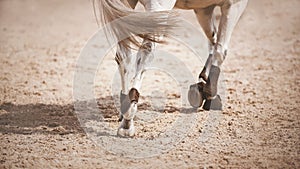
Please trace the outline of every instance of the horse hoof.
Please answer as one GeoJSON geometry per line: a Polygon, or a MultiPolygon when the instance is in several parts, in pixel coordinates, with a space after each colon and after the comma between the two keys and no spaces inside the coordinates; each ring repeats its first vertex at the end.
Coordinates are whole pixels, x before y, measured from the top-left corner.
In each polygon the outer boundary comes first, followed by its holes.
{"type": "Polygon", "coordinates": [[[191,85],[189,90],[188,93],[188,98],[189,102],[192,107],[197,108],[201,107],[203,102],[203,96],[202,91],[203,87],[203,83],[199,83],[191,85]]]}
{"type": "Polygon", "coordinates": [[[134,137],[135,133],[135,129],[134,128],[130,129],[119,128],[117,134],[119,137],[123,137],[128,138],[126,137],[130,138],[134,137]]]}
{"type": "Polygon", "coordinates": [[[203,106],[203,109],[208,111],[209,110],[222,110],[222,103],[221,99],[219,95],[217,95],[216,98],[215,98],[211,100],[206,100],[203,106]]]}
{"type": "Polygon", "coordinates": [[[121,137],[133,137],[135,134],[135,128],[133,124],[133,120],[129,120],[123,119],[121,124],[119,128],[118,127],[117,135],[121,137]]]}

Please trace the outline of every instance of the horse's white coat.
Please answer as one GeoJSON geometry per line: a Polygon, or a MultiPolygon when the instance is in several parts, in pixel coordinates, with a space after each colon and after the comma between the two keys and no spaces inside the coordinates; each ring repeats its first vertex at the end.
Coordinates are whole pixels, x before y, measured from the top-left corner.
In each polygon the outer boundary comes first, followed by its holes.
{"type": "MultiPolygon", "coordinates": [[[[248,0],[122,0],[122,2],[128,2],[133,9],[138,1],[144,6],[146,11],[164,11],[173,9],[174,7],[184,9],[190,9],[194,10],[199,22],[209,41],[210,46],[209,50],[210,56],[209,56],[205,66],[207,69],[203,71],[206,77],[208,76],[211,65],[220,67],[223,62],[227,53],[229,43],[233,30],[244,10],[247,4],[248,0]],[[214,9],[217,5],[220,7],[222,13],[220,23],[218,27],[215,25],[214,18],[214,9]]],[[[143,73],[145,70],[145,65],[151,61],[153,57],[153,51],[155,47],[155,43],[147,40],[144,40],[137,54],[135,65],[136,65],[134,78],[131,81],[128,77],[128,73],[131,68],[128,63],[131,63],[131,53],[129,48],[120,43],[117,49],[117,55],[116,59],[119,63],[119,67],[122,84],[122,94],[128,94],[128,91],[132,88],[140,89],[143,77],[143,73]],[[132,86],[128,85],[132,84],[132,86]]],[[[134,131],[133,118],[137,109],[137,102],[133,102],[127,112],[123,114],[124,118],[117,133],[123,136],[134,136],[134,131]],[[128,130],[123,127],[126,125],[124,119],[131,122],[128,130]]],[[[114,3],[114,1],[108,0],[103,1],[112,1],[109,3],[114,3]]],[[[199,81],[204,80],[200,78],[199,81]]]]}
{"type": "Polygon", "coordinates": [[[139,0],[144,6],[146,11],[157,11],[170,10],[175,7],[176,0],[139,0]]]}

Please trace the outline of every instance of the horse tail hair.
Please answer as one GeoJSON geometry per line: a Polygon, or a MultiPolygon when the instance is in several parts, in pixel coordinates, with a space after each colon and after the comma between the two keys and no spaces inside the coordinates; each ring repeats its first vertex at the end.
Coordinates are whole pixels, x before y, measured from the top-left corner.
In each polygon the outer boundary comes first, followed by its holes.
{"type": "MultiPolygon", "coordinates": [[[[177,25],[178,21],[178,15],[176,12],[169,10],[170,11],[147,12],[139,12],[135,11],[130,7],[129,2],[125,3],[120,0],[95,0],[98,6],[100,15],[100,20],[103,26],[108,26],[104,28],[106,36],[111,36],[111,35],[117,39],[119,43],[121,43],[126,47],[130,48],[130,42],[139,48],[141,46],[140,39],[141,38],[154,42],[161,43],[162,41],[160,37],[162,36],[168,36],[177,25]]],[[[94,3],[94,11],[95,9],[95,2],[94,3]]]]}

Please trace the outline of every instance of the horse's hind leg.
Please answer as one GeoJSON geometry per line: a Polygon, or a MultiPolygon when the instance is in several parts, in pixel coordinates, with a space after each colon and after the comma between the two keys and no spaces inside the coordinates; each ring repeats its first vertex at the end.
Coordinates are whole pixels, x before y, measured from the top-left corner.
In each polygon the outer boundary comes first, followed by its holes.
{"type": "MultiPolygon", "coordinates": [[[[133,136],[134,134],[134,130],[133,119],[137,111],[137,106],[139,99],[139,91],[142,83],[143,77],[145,71],[145,67],[153,58],[153,51],[155,47],[155,43],[148,40],[144,40],[138,52],[136,57],[134,78],[132,80],[132,86],[128,93],[128,95],[122,95],[123,100],[122,101],[121,106],[121,110],[123,117],[122,123],[120,127],[119,126],[118,134],[122,136],[133,136]]],[[[144,6],[147,12],[148,11],[157,11],[168,10],[172,9],[175,4],[175,0],[170,1],[164,5],[160,5],[162,4],[157,2],[159,1],[154,1],[140,0],[140,1],[144,6]]],[[[151,36],[150,34],[147,36],[151,36]]]]}
{"type": "MultiPolygon", "coordinates": [[[[131,137],[134,136],[135,132],[133,121],[133,119],[137,111],[137,106],[139,99],[139,92],[141,85],[146,64],[150,62],[152,60],[153,56],[154,43],[146,40],[145,39],[137,54],[135,65],[135,72],[134,77],[132,80],[132,86],[130,90],[128,91],[128,95],[126,90],[128,86],[125,87],[126,82],[126,80],[124,85],[123,85],[126,92],[125,93],[121,92],[121,111],[122,121],[120,126],[118,130],[118,135],[127,137],[127,136],[131,137]]],[[[125,66],[125,68],[124,72],[128,71],[125,66]]],[[[120,71],[122,78],[122,73],[127,74],[120,71]]],[[[122,65],[119,65],[120,68],[122,68],[122,65]]]]}
{"type": "MultiPolygon", "coordinates": [[[[130,65],[132,56],[131,49],[126,46],[130,44],[126,43],[126,38],[124,41],[120,41],[117,46],[117,50],[115,59],[118,65],[119,71],[121,78],[121,84],[120,101],[121,105],[120,110],[119,121],[121,121],[121,123],[118,129],[118,135],[125,136],[133,136],[135,132],[135,130],[133,122],[133,118],[136,107],[137,106],[131,106],[130,103],[130,95],[132,95],[132,91],[129,91],[129,87],[130,79],[129,74],[132,69],[130,65]]],[[[125,5],[129,5],[129,6],[134,9],[137,4],[138,0],[122,0],[122,1],[125,5]]]]}
{"type": "Polygon", "coordinates": [[[128,92],[130,79],[129,78],[129,73],[131,70],[130,64],[131,60],[131,50],[126,47],[125,47],[123,43],[119,43],[117,47],[117,51],[115,59],[118,65],[121,78],[121,84],[122,90],[120,94],[120,100],[121,104],[120,113],[120,118],[121,124],[118,130],[118,135],[125,136],[133,136],[135,131],[133,123],[133,118],[134,114],[131,112],[135,112],[136,106],[131,107],[130,103],[129,94],[130,96],[130,92],[129,90],[128,92]]]}
{"type": "Polygon", "coordinates": [[[122,85],[122,90],[120,100],[121,98],[121,113],[122,121],[120,126],[118,130],[118,135],[128,137],[134,136],[135,132],[134,124],[133,119],[137,111],[137,106],[139,99],[139,92],[143,78],[143,77],[147,63],[150,63],[153,58],[153,51],[155,47],[155,43],[151,42],[147,40],[144,40],[137,54],[135,64],[135,74],[131,82],[128,78],[128,73],[130,68],[134,68],[128,66],[130,61],[130,52],[125,50],[127,49],[122,47],[122,45],[119,45],[120,51],[123,55],[117,53],[117,56],[123,56],[127,59],[120,59],[123,61],[118,62],[120,70],[122,85]],[[132,84],[131,88],[128,92],[129,84],[132,84]]]}

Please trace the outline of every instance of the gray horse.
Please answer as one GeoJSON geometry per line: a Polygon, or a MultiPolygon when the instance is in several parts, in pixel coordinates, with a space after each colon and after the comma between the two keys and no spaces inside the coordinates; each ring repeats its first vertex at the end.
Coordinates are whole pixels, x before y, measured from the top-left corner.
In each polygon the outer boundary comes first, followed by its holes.
{"type": "Polygon", "coordinates": [[[193,9],[199,22],[209,41],[209,55],[204,68],[199,75],[199,80],[197,84],[191,85],[188,94],[190,105],[197,108],[203,105],[203,109],[208,110],[222,110],[221,98],[217,93],[217,85],[220,72],[220,68],[226,56],[229,43],[234,28],[247,5],[248,0],[95,0],[98,5],[102,21],[105,25],[119,18],[119,22],[106,30],[108,34],[114,35],[119,41],[115,59],[118,64],[121,77],[122,86],[121,97],[121,111],[120,120],[122,121],[118,131],[118,135],[130,137],[134,136],[135,132],[133,119],[137,111],[137,105],[139,98],[139,92],[145,70],[145,65],[152,60],[151,56],[156,44],[161,42],[162,35],[167,36],[168,32],[176,25],[177,19],[177,15],[172,10],[173,8],[188,9],[193,9]],[[136,59],[135,75],[133,79],[128,79],[128,72],[133,69],[129,65],[131,57],[131,48],[131,43],[139,47],[136,59]],[[215,17],[214,10],[218,5],[221,10],[221,18],[218,26],[215,25],[215,17]],[[137,12],[133,10],[139,1],[144,7],[146,12],[137,12]],[[155,30],[157,32],[141,34],[138,32],[147,32],[147,30],[155,30]],[[127,19],[122,22],[121,17],[129,16],[130,19],[127,19]],[[143,38],[143,42],[139,43],[138,37],[143,38]],[[121,39],[126,36],[126,39],[121,39]]]}

